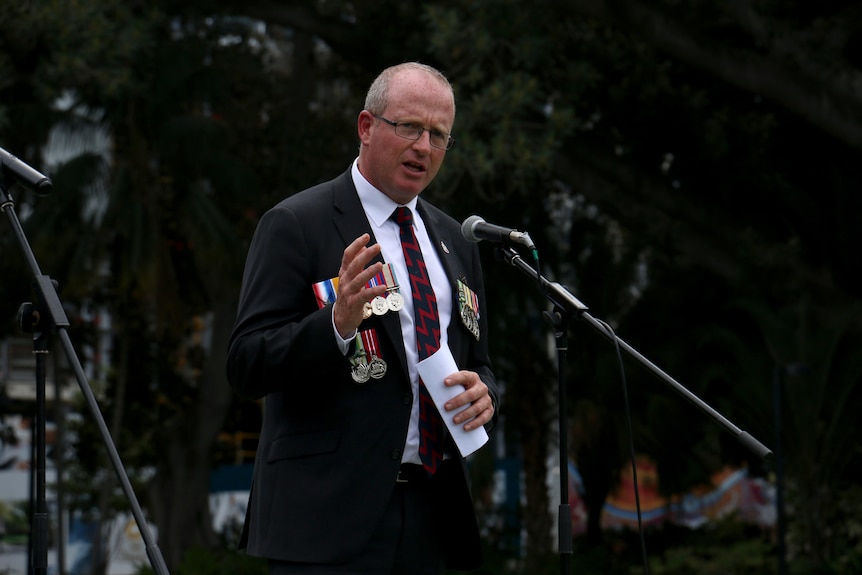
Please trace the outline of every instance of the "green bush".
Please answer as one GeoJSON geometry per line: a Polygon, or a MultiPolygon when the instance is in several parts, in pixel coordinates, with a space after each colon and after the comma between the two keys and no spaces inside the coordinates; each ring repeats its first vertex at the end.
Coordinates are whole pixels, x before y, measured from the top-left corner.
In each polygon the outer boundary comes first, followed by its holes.
{"type": "MultiPolygon", "coordinates": [[[[172,570],[172,575],[267,575],[267,564],[266,560],[250,556],[242,552],[222,549],[218,550],[194,549],[187,552],[178,566],[172,570]]],[[[137,575],[154,575],[152,568],[148,565],[138,571],[137,575]]]]}

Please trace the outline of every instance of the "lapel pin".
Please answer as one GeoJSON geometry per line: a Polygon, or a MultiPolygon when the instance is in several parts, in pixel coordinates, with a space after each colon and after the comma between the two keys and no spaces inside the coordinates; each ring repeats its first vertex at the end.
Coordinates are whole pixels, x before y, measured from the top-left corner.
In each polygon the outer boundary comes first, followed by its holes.
{"type": "Polygon", "coordinates": [[[441,241],[441,247],[444,252],[444,253],[449,254],[449,252],[448,248],[442,240],[441,241]]]}

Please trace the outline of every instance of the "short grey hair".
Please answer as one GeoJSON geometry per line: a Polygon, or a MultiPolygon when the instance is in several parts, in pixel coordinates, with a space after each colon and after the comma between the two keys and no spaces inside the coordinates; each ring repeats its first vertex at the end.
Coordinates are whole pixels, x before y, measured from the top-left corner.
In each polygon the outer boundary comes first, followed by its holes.
{"type": "Polygon", "coordinates": [[[392,79],[399,73],[403,71],[412,70],[425,73],[435,78],[451,92],[453,93],[453,103],[454,101],[454,92],[450,83],[444,74],[434,67],[416,62],[408,62],[396,65],[385,69],[380,73],[370,86],[366,96],[364,108],[373,114],[383,114],[389,103],[389,91],[392,79]]]}

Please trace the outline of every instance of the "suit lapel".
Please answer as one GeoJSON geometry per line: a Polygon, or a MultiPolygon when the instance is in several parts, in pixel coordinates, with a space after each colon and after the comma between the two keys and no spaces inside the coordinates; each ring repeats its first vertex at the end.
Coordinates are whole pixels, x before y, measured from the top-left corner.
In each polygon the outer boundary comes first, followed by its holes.
{"type": "Polygon", "coordinates": [[[448,282],[453,294],[453,302],[457,302],[457,291],[456,287],[459,273],[464,269],[458,255],[451,249],[455,245],[452,240],[450,230],[440,224],[438,216],[426,208],[424,202],[420,199],[417,207],[424,222],[430,239],[447,276],[448,282]]]}
{"type": "Polygon", "coordinates": [[[458,279],[465,279],[465,275],[468,269],[462,260],[463,254],[459,254],[453,247],[457,245],[453,239],[451,228],[442,224],[439,220],[439,216],[434,210],[428,209],[420,198],[418,208],[424,221],[430,238],[446,274],[452,295],[452,307],[449,325],[447,329],[449,345],[453,352],[459,348],[463,341],[464,330],[459,329],[460,319],[459,295],[457,285],[458,279]]]}
{"type": "Polygon", "coordinates": [[[372,238],[372,242],[376,241],[372,230],[366,218],[351,178],[349,170],[340,177],[334,181],[333,192],[334,224],[346,246],[363,233],[368,233],[372,238]]]}

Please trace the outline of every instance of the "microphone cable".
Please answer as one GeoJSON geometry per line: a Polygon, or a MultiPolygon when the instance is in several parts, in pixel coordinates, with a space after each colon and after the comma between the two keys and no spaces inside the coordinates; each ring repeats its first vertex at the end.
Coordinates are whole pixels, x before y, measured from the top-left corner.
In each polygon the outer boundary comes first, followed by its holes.
{"type": "Polygon", "coordinates": [[[631,461],[633,486],[634,490],[639,538],[644,574],[649,575],[649,569],[642,520],[637,471],[631,416],[625,372],[619,341],[612,327],[603,320],[597,319],[596,321],[604,328],[614,343],[620,369],[625,418],[628,433],[630,457],[631,461]]]}

